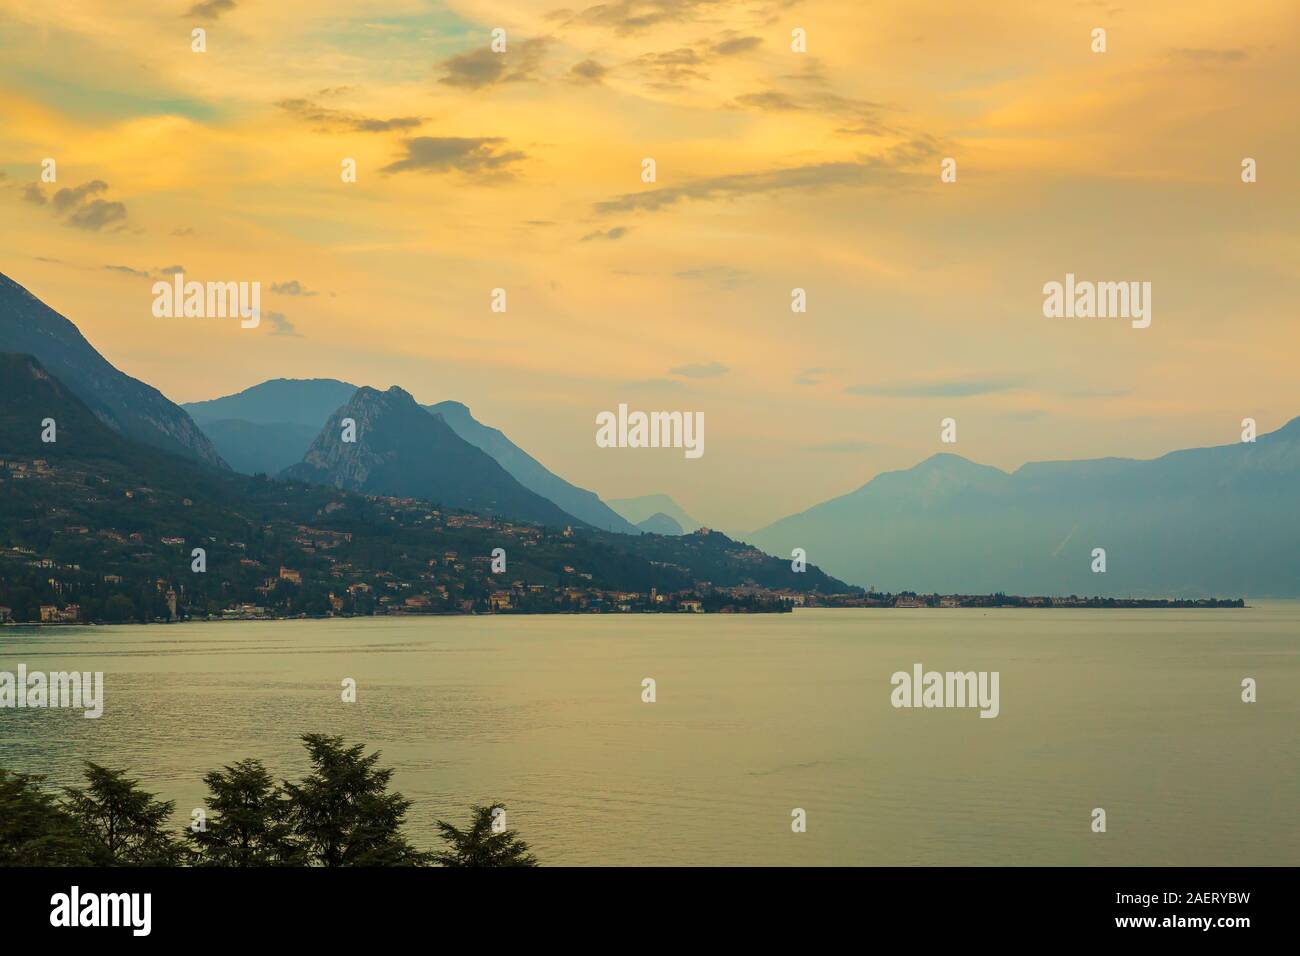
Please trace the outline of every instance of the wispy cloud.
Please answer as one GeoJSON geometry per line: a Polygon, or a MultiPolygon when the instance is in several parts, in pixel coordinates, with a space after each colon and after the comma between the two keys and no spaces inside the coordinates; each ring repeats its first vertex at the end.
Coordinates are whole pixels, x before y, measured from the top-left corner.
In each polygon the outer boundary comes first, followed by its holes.
{"type": "Polygon", "coordinates": [[[385,119],[373,118],[342,110],[321,106],[309,100],[300,99],[284,99],[277,102],[277,106],[304,121],[314,124],[322,131],[383,132],[412,129],[424,124],[426,118],[415,116],[396,117],[385,119]]]}
{"type": "Polygon", "coordinates": [[[280,283],[272,283],[271,287],[271,291],[278,294],[290,296],[314,296],[318,293],[309,290],[301,284],[298,280],[295,279],[280,283]]]}
{"type": "Polygon", "coordinates": [[[282,312],[268,311],[262,316],[270,323],[271,335],[301,337],[294,326],[282,312]]]}
{"type": "Polygon", "coordinates": [[[684,200],[725,200],[792,190],[813,190],[831,187],[898,187],[915,181],[915,174],[907,171],[921,152],[932,153],[934,147],[912,140],[881,155],[852,161],[824,162],[755,173],[732,174],[695,180],[684,185],[624,194],[614,199],[597,203],[594,208],[601,213],[661,210],[684,200]]]}
{"type": "Polygon", "coordinates": [[[67,187],[57,190],[48,200],[39,184],[27,184],[24,190],[24,200],[40,206],[48,205],[56,216],[61,217],[64,225],[88,231],[117,230],[126,227],[127,209],[123,203],[97,197],[109,190],[108,184],[101,180],[93,180],[74,187],[67,187]]]}
{"type": "Polygon", "coordinates": [[[568,79],[572,82],[579,84],[599,84],[608,73],[608,69],[597,61],[592,59],[585,59],[573,65],[568,72],[568,79]]]}
{"type": "Polygon", "coordinates": [[[622,238],[629,230],[625,227],[618,226],[607,230],[591,232],[581,237],[581,242],[585,242],[597,240],[616,240],[622,238]]]}
{"type": "Polygon", "coordinates": [[[105,270],[141,278],[157,280],[166,280],[178,273],[184,273],[184,267],[179,265],[172,265],[159,268],[152,271],[139,269],[123,265],[104,265],[105,270]]]}
{"type": "Polygon", "coordinates": [[[864,396],[903,398],[937,398],[968,397],[1013,391],[1023,387],[1025,381],[1017,378],[1005,377],[976,380],[944,380],[892,385],[859,385],[846,387],[844,391],[849,394],[864,396]]]}
{"type": "Polygon", "coordinates": [[[800,371],[795,378],[795,384],[803,386],[809,386],[821,384],[827,377],[843,370],[825,367],[812,367],[800,371]]]}
{"type": "Polygon", "coordinates": [[[708,74],[705,70],[705,57],[691,47],[682,47],[671,50],[646,53],[637,58],[633,64],[656,86],[678,87],[692,80],[708,80],[708,74]]]}
{"type": "Polygon", "coordinates": [[[565,9],[556,10],[547,15],[547,19],[569,25],[581,25],[605,28],[619,34],[636,33],[661,24],[691,22],[700,13],[712,13],[725,4],[716,0],[614,0],[587,7],[580,11],[565,9]]]}
{"type": "Polygon", "coordinates": [[[506,141],[499,137],[464,138],[454,137],[416,137],[403,140],[402,145],[406,151],[406,156],[382,168],[380,172],[389,173],[416,171],[441,173],[456,170],[468,174],[493,173],[507,173],[510,166],[526,158],[526,154],[517,150],[503,150],[500,145],[506,141]]]}
{"type": "Polygon", "coordinates": [[[762,38],[757,36],[737,36],[720,42],[712,47],[713,52],[722,56],[730,56],[749,52],[761,46],[763,42],[762,38]]]}
{"type": "MultiPolygon", "coordinates": [[[[812,113],[835,117],[843,123],[836,131],[842,133],[880,136],[899,133],[898,129],[883,118],[887,108],[881,103],[855,99],[824,91],[786,93],[776,88],[737,95],[730,104],[731,108],[766,113],[812,113]]],[[[923,142],[924,138],[916,137],[915,142],[923,142]]]]}
{"type": "Polygon", "coordinates": [[[725,266],[714,266],[675,271],[674,277],[687,281],[707,283],[726,290],[733,290],[750,277],[749,273],[743,270],[725,266]]]}
{"type": "Polygon", "coordinates": [[[486,46],[447,58],[441,65],[444,73],[438,82],[446,85],[474,90],[506,82],[517,82],[535,79],[551,39],[543,37],[509,43],[505,53],[496,53],[486,46]]]}
{"type": "Polygon", "coordinates": [[[232,11],[238,6],[236,0],[203,0],[203,2],[195,3],[187,12],[186,16],[215,20],[225,13],[232,11]]]}

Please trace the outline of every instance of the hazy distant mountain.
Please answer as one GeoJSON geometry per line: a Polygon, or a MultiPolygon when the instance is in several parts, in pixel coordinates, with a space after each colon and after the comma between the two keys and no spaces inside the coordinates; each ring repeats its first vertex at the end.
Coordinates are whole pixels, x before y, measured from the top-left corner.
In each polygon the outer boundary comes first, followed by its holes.
{"type": "Polygon", "coordinates": [[[1010,474],[949,454],[936,455],[908,470],[882,474],[855,491],[779,521],[749,536],[752,543],[782,557],[798,546],[826,570],[853,583],[885,590],[906,589],[944,592],[1161,596],[1300,596],[1300,418],[1254,442],[1175,452],[1154,460],[1109,459],[1031,463],[1010,474]],[[1103,575],[1091,571],[1093,548],[1105,548],[1107,569],[1103,575]]]}
{"type": "Polygon", "coordinates": [[[319,432],[320,427],[286,422],[256,423],[239,419],[220,419],[200,422],[200,426],[232,469],[243,474],[252,475],[260,473],[273,476],[288,467],[301,461],[319,432]]]}
{"type": "Polygon", "coordinates": [[[427,412],[405,391],[395,386],[384,392],[363,386],[329,418],[301,462],[286,469],[280,476],[376,495],[420,498],[449,507],[559,527],[581,523],[550,501],[524,487],[487,454],[460,437],[441,416],[427,412]],[[346,417],[356,422],[356,442],[342,442],[342,421],[346,417]]]}
{"type": "Polygon", "coordinates": [[[661,512],[657,512],[637,525],[643,532],[665,535],[683,535],[684,531],[681,525],[671,517],[661,512]]]}
{"type": "Polygon", "coordinates": [[[158,390],[119,371],[91,346],[74,324],[45,305],[14,281],[0,274],[0,351],[33,355],[41,366],[71,390],[92,412],[115,431],[145,444],[223,467],[224,463],[210,441],[182,409],[167,399],[158,390]]]}
{"type": "Polygon", "coordinates": [[[333,412],[348,401],[357,390],[357,386],[334,379],[281,379],[266,381],[234,394],[210,400],[188,403],[182,406],[200,424],[218,420],[241,420],[256,424],[295,424],[311,427],[314,435],[333,412]]]}
{"type": "Polygon", "coordinates": [[[632,523],[638,525],[657,514],[661,514],[672,519],[679,527],[678,533],[691,532],[705,525],[685,512],[672,498],[664,494],[653,494],[633,498],[611,499],[607,503],[613,510],[632,523]]]}
{"type": "Polygon", "coordinates": [[[629,521],[605,504],[595,493],[576,487],[548,470],[535,459],[508,439],[501,431],[478,422],[463,403],[452,401],[444,401],[424,408],[442,417],[460,437],[487,453],[524,486],[553,502],[566,512],[600,529],[634,534],[638,531],[629,521]]]}

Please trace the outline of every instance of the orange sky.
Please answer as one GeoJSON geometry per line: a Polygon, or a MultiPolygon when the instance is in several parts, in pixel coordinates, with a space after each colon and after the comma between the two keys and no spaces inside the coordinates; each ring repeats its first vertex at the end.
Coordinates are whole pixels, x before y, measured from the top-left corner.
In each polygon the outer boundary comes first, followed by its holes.
{"type": "Polygon", "coordinates": [[[905,3],[636,0],[559,9],[562,0],[534,3],[211,0],[201,3],[0,0],[0,268],[71,319],[112,362],[180,402],[218,396],[272,377],[326,376],[409,390],[423,402],[457,398],[569,480],[615,498],[663,491],[715,527],[750,530],[943,449],[1007,469],[1032,459],[1138,455],[1236,440],[1243,416],[1269,431],[1300,412],[1297,314],[1300,7],[1293,1],[1102,3],[905,3]],[[153,318],[151,283],[177,265],[193,280],[261,281],[266,321],[254,331],[229,321],[153,318]],[[643,409],[705,412],[706,455],[597,448],[594,416],[624,403],[643,409]],[[1153,324],[1042,317],[1042,286],[1071,272],[1086,280],[1152,282],[1153,324]],[[939,445],[939,421],[957,419],[958,444],[939,445]],[[508,312],[489,311],[491,289],[507,289],[508,312]],[[808,313],[790,312],[794,287],[807,289],[808,313]],[[1258,183],[1241,182],[1242,158],[1258,161],[1258,183]],[[207,53],[191,53],[192,28],[207,29],[207,53]],[[39,183],[45,157],[57,160],[57,183],[39,183]],[[944,157],[957,160],[957,182],[939,181],[944,157]],[[506,54],[488,49],[494,27],[506,30],[506,54]],[[356,159],[358,182],[341,182],[342,159],[356,159]],[[643,158],[656,159],[657,182],[641,182],[643,158]],[[791,51],[792,29],[806,30],[807,53],[791,51]],[[1106,29],[1107,52],[1091,52],[1095,27],[1106,29]]]}

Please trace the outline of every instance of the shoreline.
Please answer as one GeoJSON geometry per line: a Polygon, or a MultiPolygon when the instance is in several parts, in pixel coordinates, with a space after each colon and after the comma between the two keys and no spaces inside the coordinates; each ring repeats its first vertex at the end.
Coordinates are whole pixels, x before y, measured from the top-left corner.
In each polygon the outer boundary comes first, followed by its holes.
{"type": "MultiPolygon", "coordinates": [[[[1155,599],[1107,599],[1101,601],[1134,601],[1139,603],[1112,604],[1029,605],[913,606],[818,605],[810,607],[793,607],[786,611],[747,612],[743,613],[714,611],[684,612],[652,612],[644,611],[610,612],[559,611],[551,612],[491,612],[364,615],[347,615],[190,618],[176,621],[68,622],[0,622],[0,631],[6,628],[33,628],[163,626],[206,624],[268,623],[290,621],[328,622],[333,621],[434,619],[451,618],[548,617],[566,616],[589,617],[661,616],[672,618],[756,616],[770,616],[809,610],[826,611],[1058,611],[1076,610],[1089,611],[1158,610],[1174,611],[1197,610],[1242,610],[1254,608],[1259,605],[1226,603],[1237,599],[1203,599],[1222,603],[1197,603],[1193,600],[1160,604],[1142,602],[1155,599]]],[[[1265,600],[1284,602],[1298,600],[1294,598],[1273,598],[1265,600]]]]}

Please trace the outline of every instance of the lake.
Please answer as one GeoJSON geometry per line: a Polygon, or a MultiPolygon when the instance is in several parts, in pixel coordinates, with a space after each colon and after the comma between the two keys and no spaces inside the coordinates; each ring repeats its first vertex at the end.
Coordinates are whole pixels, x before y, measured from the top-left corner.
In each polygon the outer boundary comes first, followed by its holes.
{"type": "Polygon", "coordinates": [[[397,770],[392,786],[414,801],[406,831],[421,848],[434,846],[433,819],[464,823],[469,804],[499,800],[543,864],[1040,865],[1300,865],[1300,604],[1276,602],[1238,610],[800,610],[788,615],[583,615],[384,618],[139,626],[0,629],[0,669],[104,671],[106,704],[98,721],[71,710],[0,710],[0,765],[74,784],[83,759],[128,769],[161,798],[176,800],[178,828],[204,800],[203,772],[244,757],[261,757],[277,776],[298,776],[307,768],[298,734],[316,730],[366,742],[397,770]],[[974,708],[898,709],[891,705],[891,675],[920,663],[927,670],[999,672],[999,714],[986,720],[974,708]],[[1242,702],[1242,679],[1258,682],[1258,703],[1242,702]],[[1091,832],[1093,808],[1106,810],[1107,832],[1091,832]],[[343,679],[357,681],[357,702],[341,701],[343,679]],[[791,832],[793,809],[806,811],[807,832],[791,832]],[[641,701],[644,678],[655,680],[655,703],[641,701]]]}

